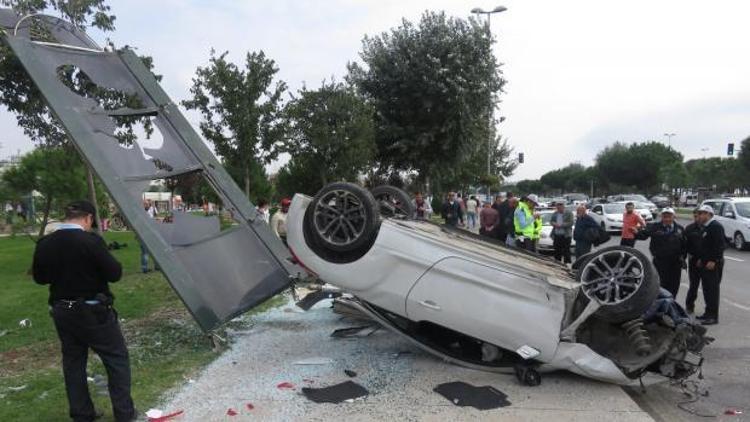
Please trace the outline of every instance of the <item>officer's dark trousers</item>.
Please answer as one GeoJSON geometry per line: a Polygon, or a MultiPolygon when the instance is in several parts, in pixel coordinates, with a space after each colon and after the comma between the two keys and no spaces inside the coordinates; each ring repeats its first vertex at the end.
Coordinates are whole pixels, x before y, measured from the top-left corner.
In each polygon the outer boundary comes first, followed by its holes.
{"type": "Polygon", "coordinates": [[[566,263],[571,263],[571,238],[564,236],[554,236],[553,240],[554,254],[554,259],[566,263]]]}
{"type": "Polygon", "coordinates": [[[670,292],[675,299],[677,298],[677,294],[679,289],[682,270],[682,261],[680,257],[676,257],[668,259],[660,258],[655,258],[653,262],[659,275],[661,287],[670,292]]]}
{"type": "Polygon", "coordinates": [[[689,309],[693,309],[694,305],[701,282],[701,269],[696,267],[697,258],[691,257],[688,263],[689,287],[686,298],[686,307],[689,309]]]}
{"type": "Polygon", "coordinates": [[[704,299],[706,304],[705,313],[706,317],[717,318],[718,320],[719,313],[720,291],[720,285],[723,273],[723,262],[719,261],[714,270],[709,270],[703,267],[700,274],[701,276],[704,299]]]}
{"type": "Polygon", "coordinates": [[[590,242],[583,240],[577,240],[576,242],[575,249],[575,253],[576,259],[577,259],[584,255],[589,253],[590,252],[592,248],[592,244],[590,242]]]}
{"type": "Polygon", "coordinates": [[[95,410],[88,391],[86,367],[89,347],[98,354],[106,369],[108,376],[108,389],[116,422],[136,419],[135,410],[130,393],[131,377],[128,353],[115,311],[110,308],[78,304],[70,308],[66,305],[56,305],[52,307],[52,316],[61,342],[63,371],[71,418],[76,421],[90,421],[94,419],[95,410]]]}

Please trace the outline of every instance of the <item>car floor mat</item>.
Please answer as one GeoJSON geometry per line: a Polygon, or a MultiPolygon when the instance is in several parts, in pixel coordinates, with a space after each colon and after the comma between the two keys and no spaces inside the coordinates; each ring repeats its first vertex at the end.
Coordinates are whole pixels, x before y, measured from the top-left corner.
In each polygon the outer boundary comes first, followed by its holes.
{"type": "Polygon", "coordinates": [[[486,386],[478,387],[462,382],[451,382],[438,385],[433,390],[447,399],[457,406],[470,406],[480,410],[488,410],[507,406],[511,404],[507,399],[507,395],[491,386],[486,386]]]}
{"type": "Polygon", "coordinates": [[[342,383],[322,388],[312,388],[306,387],[302,388],[302,393],[310,400],[316,403],[340,403],[347,400],[351,400],[367,396],[370,392],[362,386],[352,381],[347,381],[342,383]]]}

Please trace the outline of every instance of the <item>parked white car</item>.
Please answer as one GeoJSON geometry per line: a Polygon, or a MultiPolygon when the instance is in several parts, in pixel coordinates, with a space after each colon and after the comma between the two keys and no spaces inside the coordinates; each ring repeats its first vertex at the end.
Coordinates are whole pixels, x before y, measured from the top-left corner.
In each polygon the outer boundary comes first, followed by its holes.
{"type": "Polygon", "coordinates": [[[466,231],[401,217],[410,215],[410,209],[399,210],[400,204],[411,204],[406,194],[393,188],[384,204],[360,187],[346,183],[332,183],[323,188],[314,198],[299,194],[294,196],[287,221],[289,246],[298,263],[351,296],[342,302],[444,360],[474,368],[499,372],[514,371],[524,384],[539,384],[539,370],[567,370],[595,379],[624,384],[651,370],[677,379],[694,373],[700,366],[705,329],[694,324],[670,297],[669,308],[686,317],[642,319],[659,295],[658,277],[649,259],[635,248],[605,247],[577,261],[574,270],[547,258],[487,240],[466,231]]]}
{"type": "Polygon", "coordinates": [[[731,197],[729,198],[710,199],[704,201],[701,205],[710,205],[714,210],[716,220],[720,222],[724,228],[725,235],[735,248],[739,250],[747,249],[750,245],[750,197],[736,198],[731,197]]]}
{"type": "MultiPolygon", "coordinates": [[[[552,232],[553,228],[551,224],[551,217],[555,210],[545,210],[540,212],[543,224],[541,233],[540,238],[537,244],[537,250],[541,252],[554,252],[554,247],[553,243],[552,232]]],[[[575,248],[575,240],[571,239],[571,248],[575,248]]]]}
{"type": "MultiPolygon", "coordinates": [[[[600,204],[594,206],[588,214],[604,229],[609,232],[620,232],[622,229],[623,215],[625,211],[626,202],[618,202],[614,203],[600,204]]],[[[636,207],[634,211],[641,215],[647,223],[654,221],[651,211],[638,203],[634,203],[636,207]]]]}

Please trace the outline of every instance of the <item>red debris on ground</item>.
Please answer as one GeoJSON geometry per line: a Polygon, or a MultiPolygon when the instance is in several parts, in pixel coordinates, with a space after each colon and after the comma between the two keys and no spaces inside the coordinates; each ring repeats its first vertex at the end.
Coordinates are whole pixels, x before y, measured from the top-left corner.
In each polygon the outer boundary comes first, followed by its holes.
{"type": "Polygon", "coordinates": [[[724,413],[726,415],[731,415],[733,416],[738,415],[742,415],[743,413],[741,410],[732,408],[728,408],[724,413]]]}
{"type": "Polygon", "coordinates": [[[149,418],[148,421],[151,422],[166,422],[174,418],[183,414],[184,412],[183,410],[179,410],[170,414],[164,415],[157,418],[149,418]]]}
{"type": "Polygon", "coordinates": [[[283,383],[279,383],[277,386],[278,389],[295,389],[295,385],[289,382],[281,382],[283,383]]]}
{"type": "Polygon", "coordinates": [[[303,382],[311,384],[315,382],[314,380],[310,379],[303,379],[303,382]]]}
{"type": "Polygon", "coordinates": [[[249,410],[253,410],[255,408],[253,404],[249,403],[248,404],[247,402],[246,407],[249,410]]]}
{"type": "Polygon", "coordinates": [[[236,416],[238,414],[234,409],[230,408],[229,408],[226,413],[229,416],[236,416]]]}

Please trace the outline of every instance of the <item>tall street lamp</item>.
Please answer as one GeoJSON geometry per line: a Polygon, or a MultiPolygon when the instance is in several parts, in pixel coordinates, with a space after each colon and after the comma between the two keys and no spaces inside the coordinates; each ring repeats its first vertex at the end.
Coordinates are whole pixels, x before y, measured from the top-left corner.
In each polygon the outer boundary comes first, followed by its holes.
{"type": "Polygon", "coordinates": [[[668,145],[670,149],[671,147],[671,141],[672,137],[676,136],[676,133],[664,133],[663,135],[668,138],[668,145]]]}
{"type": "MultiPolygon", "coordinates": [[[[472,9],[471,12],[477,15],[477,19],[481,15],[485,15],[487,19],[486,22],[486,26],[488,34],[491,34],[491,30],[490,26],[491,22],[491,16],[494,14],[503,12],[508,9],[504,6],[498,6],[488,12],[483,9],[478,7],[472,9]]],[[[490,130],[488,134],[487,168],[487,176],[489,176],[491,172],[491,164],[492,148],[491,148],[493,133],[491,129],[493,118],[493,111],[491,108],[489,118],[489,122],[490,130]]],[[[488,201],[491,201],[490,188],[488,182],[487,191],[488,201]]]]}

